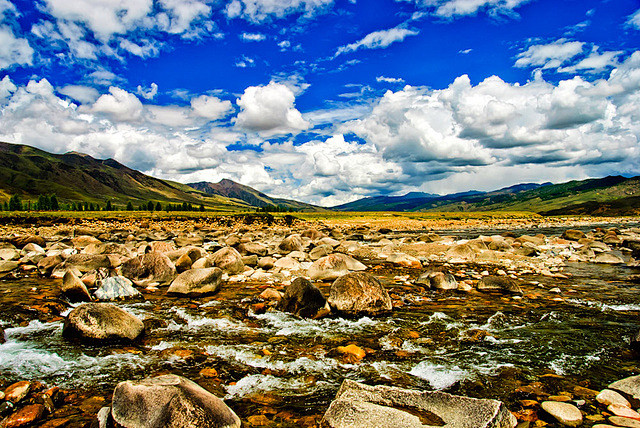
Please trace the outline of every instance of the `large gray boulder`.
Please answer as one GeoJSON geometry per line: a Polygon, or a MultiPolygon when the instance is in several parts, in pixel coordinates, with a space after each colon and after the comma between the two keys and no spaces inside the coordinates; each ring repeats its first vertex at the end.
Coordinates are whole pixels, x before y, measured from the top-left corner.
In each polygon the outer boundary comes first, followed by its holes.
{"type": "Polygon", "coordinates": [[[638,407],[640,404],[640,375],[636,375],[619,380],[610,384],[607,388],[621,393],[627,398],[629,399],[634,407],[638,407]]]}
{"type": "Polygon", "coordinates": [[[514,428],[517,423],[516,419],[506,408],[502,402],[488,399],[477,399],[453,395],[438,391],[418,391],[386,386],[369,386],[349,380],[345,380],[323,418],[323,422],[332,428],[362,428],[387,427],[420,428],[439,426],[450,428],[514,428]]]}
{"type": "Polygon", "coordinates": [[[392,303],[389,295],[381,283],[372,275],[365,272],[353,272],[342,276],[334,281],[331,287],[328,302],[330,306],[340,312],[354,315],[363,314],[374,314],[392,310],[392,303]]]}
{"type": "Polygon", "coordinates": [[[106,303],[85,303],[71,310],[65,321],[63,329],[63,336],[69,338],[75,338],[90,343],[112,341],[132,341],[141,336],[144,331],[144,326],[141,320],[114,305],[106,303]]]}
{"type": "Polygon", "coordinates": [[[98,255],[88,254],[72,254],[64,261],[66,267],[75,268],[84,273],[100,268],[108,268],[112,267],[111,259],[106,255],[102,254],[98,255]]]}
{"type": "Polygon", "coordinates": [[[127,278],[120,276],[108,277],[100,281],[100,287],[96,290],[94,294],[97,299],[104,301],[118,300],[132,298],[141,298],[142,296],[140,292],[134,288],[132,282],[127,278]]]}
{"type": "Polygon", "coordinates": [[[198,296],[216,293],[220,286],[222,275],[222,270],[217,267],[209,268],[191,269],[184,272],[177,276],[168,289],[167,293],[174,294],[189,295],[198,296]]]}
{"type": "Polygon", "coordinates": [[[241,254],[234,248],[230,247],[225,247],[215,252],[212,256],[212,260],[215,266],[219,268],[223,271],[231,275],[241,273],[244,269],[244,265],[241,254]]]}
{"type": "Polygon", "coordinates": [[[125,427],[146,428],[240,428],[241,422],[235,413],[220,399],[186,378],[171,374],[158,376],[140,381],[130,381],[120,382],[116,387],[113,394],[111,414],[115,422],[125,427]]]}
{"type": "Polygon", "coordinates": [[[330,312],[329,307],[324,296],[321,291],[308,280],[304,278],[300,277],[294,280],[285,290],[284,296],[280,300],[278,307],[279,310],[292,313],[299,316],[307,318],[317,318],[330,312]]]}
{"type": "Polygon", "coordinates": [[[278,247],[279,250],[288,253],[294,251],[304,251],[304,245],[300,235],[295,234],[287,237],[283,239],[280,243],[278,247]]]}

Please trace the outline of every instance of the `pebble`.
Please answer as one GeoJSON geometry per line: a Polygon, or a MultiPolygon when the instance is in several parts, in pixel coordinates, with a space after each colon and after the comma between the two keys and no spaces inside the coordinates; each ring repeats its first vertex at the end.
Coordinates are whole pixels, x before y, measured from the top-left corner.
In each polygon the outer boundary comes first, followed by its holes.
{"type": "Polygon", "coordinates": [[[631,406],[627,399],[617,392],[608,389],[604,389],[595,397],[598,402],[607,406],[613,404],[614,404],[630,408],[631,406]]]}
{"type": "Polygon", "coordinates": [[[609,418],[609,422],[610,422],[615,425],[618,426],[629,428],[640,428],[640,421],[637,420],[624,417],[617,416],[613,416],[609,418]]]}
{"type": "Polygon", "coordinates": [[[628,407],[615,404],[610,404],[607,408],[610,412],[617,416],[625,417],[640,420],[640,414],[632,409],[628,407]]]}
{"type": "Polygon", "coordinates": [[[582,414],[579,409],[571,404],[567,403],[551,401],[546,401],[541,404],[542,409],[555,418],[556,420],[565,425],[575,427],[582,424],[583,418],[582,414]]]}

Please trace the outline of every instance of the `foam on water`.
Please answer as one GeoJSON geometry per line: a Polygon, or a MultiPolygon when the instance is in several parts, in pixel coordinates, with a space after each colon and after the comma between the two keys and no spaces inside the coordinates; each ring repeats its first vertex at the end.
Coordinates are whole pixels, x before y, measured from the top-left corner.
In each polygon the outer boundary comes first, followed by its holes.
{"type": "Polygon", "coordinates": [[[230,385],[226,387],[227,391],[226,399],[240,398],[252,394],[264,392],[275,392],[279,393],[286,392],[294,395],[308,389],[316,389],[319,387],[325,387],[329,385],[325,382],[319,382],[315,385],[310,384],[301,379],[286,379],[268,375],[254,374],[246,376],[238,381],[235,385],[230,385]]]}
{"type": "Polygon", "coordinates": [[[459,321],[458,321],[446,314],[441,312],[435,312],[428,317],[426,321],[421,322],[422,325],[443,324],[446,330],[450,330],[455,328],[459,329],[463,327],[463,324],[459,321]]]}
{"type": "Polygon", "coordinates": [[[267,323],[267,329],[274,330],[270,332],[275,335],[284,336],[298,335],[301,336],[314,336],[320,334],[328,335],[337,333],[344,334],[353,334],[368,328],[385,324],[375,321],[368,317],[364,317],[357,320],[352,320],[340,318],[324,318],[319,320],[305,319],[297,318],[289,314],[277,311],[257,315],[250,312],[250,316],[267,323]]]}
{"type": "Polygon", "coordinates": [[[590,301],[579,299],[569,299],[566,301],[577,305],[591,307],[599,309],[603,312],[608,311],[640,311],[640,304],[610,304],[602,302],[596,301],[590,301]]]}
{"type": "Polygon", "coordinates": [[[289,373],[325,373],[338,367],[338,363],[334,360],[329,358],[324,358],[316,360],[306,357],[302,357],[289,361],[278,360],[275,355],[267,357],[254,353],[250,345],[224,345],[214,346],[210,345],[205,347],[205,350],[208,354],[213,355],[228,361],[235,361],[253,367],[281,371],[285,371],[289,373]]]}
{"type": "Polygon", "coordinates": [[[412,375],[428,381],[429,383],[434,389],[441,390],[445,389],[453,385],[457,382],[470,377],[470,373],[458,366],[447,366],[427,361],[423,361],[413,367],[409,373],[412,375]]]}
{"type": "Polygon", "coordinates": [[[174,307],[169,310],[169,312],[173,313],[181,320],[186,322],[186,326],[178,323],[173,320],[169,322],[167,329],[172,330],[180,330],[184,328],[188,330],[210,329],[221,330],[226,332],[233,331],[254,331],[242,322],[226,318],[211,318],[204,316],[193,315],[187,312],[184,308],[174,307]]]}
{"type": "Polygon", "coordinates": [[[594,355],[588,355],[580,356],[564,354],[549,363],[549,366],[556,374],[565,376],[566,375],[578,374],[582,371],[587,369],[594,363],[601,360],[600,354],[604,351],[602,351],[594,355]]]}

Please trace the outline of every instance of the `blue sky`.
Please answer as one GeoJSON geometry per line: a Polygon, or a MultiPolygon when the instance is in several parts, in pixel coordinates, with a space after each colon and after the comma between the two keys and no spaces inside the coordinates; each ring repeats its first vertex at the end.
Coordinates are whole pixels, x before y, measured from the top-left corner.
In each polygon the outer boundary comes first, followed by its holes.
{"type": "Polygon", "coordinates": [[[101,158],[109,157],[154,176],[185,182],[231,179],[271,194],[329,206],[367,196],[423,191],[441,194],[472,189],[489,190],[521,182],[562,181],[615,174],[640,175],[640,2],[636,0],[599,1],[495,0],[81,0],[0,0],[0,140],[27,144],[58,153],[75,150],[101,158]]]}

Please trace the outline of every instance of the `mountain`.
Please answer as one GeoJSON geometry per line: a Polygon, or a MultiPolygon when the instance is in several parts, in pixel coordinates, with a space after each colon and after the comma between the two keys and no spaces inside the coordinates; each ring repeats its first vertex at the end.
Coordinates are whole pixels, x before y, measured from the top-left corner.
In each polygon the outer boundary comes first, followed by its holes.
{"type": "Polygon", "coordinates": [[[529,211],[549,215],[572,214],[619,215],[634,215],[640,211],[640,177],[609,176],[604,178],[573,181],[558,184],[544,183],[524,183],[489,192],[468,192],[442,196],[406,199],[407,196],[366,198],[333,208],[343,211],[441,211],[445,212],[468,211],[529,211]]]}
{"type": "Polygon", "coordinates": [[[240,184],[228,179],[223,179],[217,183],[205,182],[191,183],[187,185],[193,188],[209,195],[216,195],[245,202],[255,207],[261,207],[278,206],[297,210],[310,211],[324,211],[325,209],[320,207],[292,200],[285,199],[273,198],[248,186],[240,184]]]}
{"type": "Polygon", "coordinates": [[[83,202],[97,203],[103,206],[109,199],[113,204],[124,205],[131,201],[135,206],[150,201],[175,204],[184,202],[225,211],[236,211],[252,209],[251,205],[246,202],[216,195],[208,195],[183,184],[155,178],[127,167],[112,159],[100,160],[85,154],[73,152],[62,154],[53,154],[29,146],[4,143],[0,143],[0,200],[7,200],[13,195],[18,194],[25,200],[35,200],[40,195],[55,194],[62,203],[83,202]]]}

